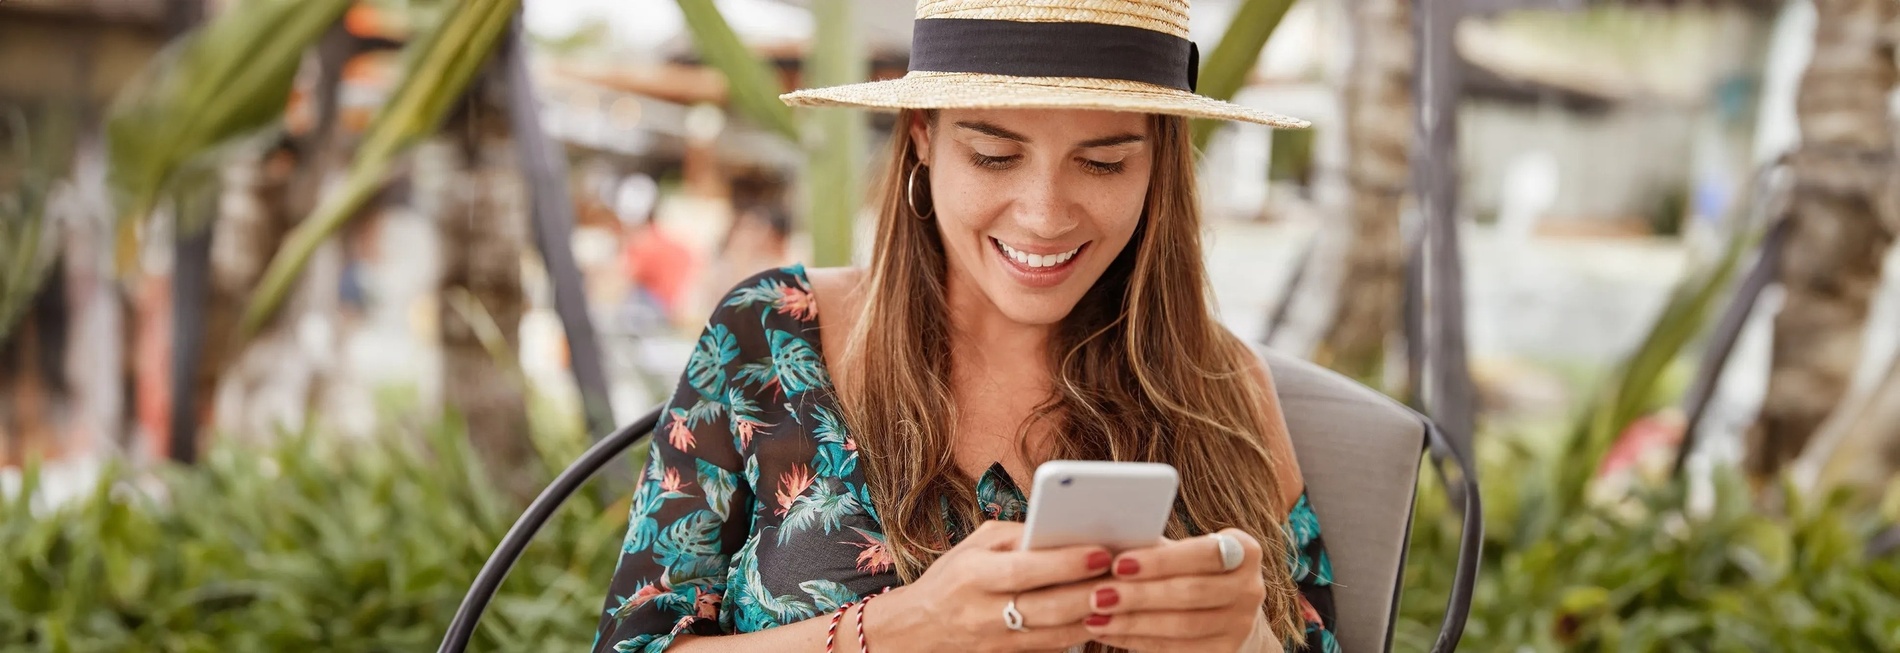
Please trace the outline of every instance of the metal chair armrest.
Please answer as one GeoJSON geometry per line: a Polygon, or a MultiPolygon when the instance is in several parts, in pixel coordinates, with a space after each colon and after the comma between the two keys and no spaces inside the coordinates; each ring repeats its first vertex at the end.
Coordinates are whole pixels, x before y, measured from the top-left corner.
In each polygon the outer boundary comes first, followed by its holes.
{"type": "Polygon", "coordinates": [[[560,506],[603,467],[655,429],[660,411],[654,410],[597,442],[541,492],[505,535],[477,575],[455,614],[438,653],[462,653],[468,645],[484,611],[527,546],[560,506]]]}
{"type": "Polygon", "coordinates": [[[1456,650],[1469,616],[1472,597],[1482,557],[1484,526],[1480,495],[1475,469],[1464,453],[1458,450],[1432,420],[1425,419],[1428,449],[1442,480],[1446,482],[1449,496],[1462,500],[1462,521],[1457,562],[1451,590],[1447,599],[1446,612],[1439,634],[1431,650],[1435,653],[1449,653],[1456,650]],[[1444,473],[1447,462],[1458,471],[1455,482],[1444,473]]]}

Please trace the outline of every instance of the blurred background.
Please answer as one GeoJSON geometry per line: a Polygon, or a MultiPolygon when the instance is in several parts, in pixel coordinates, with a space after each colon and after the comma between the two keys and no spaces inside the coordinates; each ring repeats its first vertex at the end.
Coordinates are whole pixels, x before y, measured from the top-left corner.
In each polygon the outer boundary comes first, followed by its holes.
{"type": "MultiPolygon", "coordinates": [[[[736,281],[769,266],[864,261],[868,219],[858,208],[892,116],[840,110],[788,110],[774,96],[789,89],[903,75],[913,5],[880,0],[0,0],[0,651],[431,650],[482,560],[532,495],[594,439],[650,409],[668,394],[714,301],[736,281]]],[[[1309,132],[1198,123],[1208,265],[1221,318],[1236,334],[1329,366],[1430,413],[1478,463],[1489,528],[1466,650],[1900,651],[1900,282],[1893,281],[1900,194],[1895,132],[1900,2],[1863,0],[1195,0],[1202,93],[1313,120],[1309,132]]],[[[568,506],[530,550],[485,620],[478,649],[576,648],[589,639],[622,536],[635,459],[568,506]]],[[[1435,477],[1421,485],[1396,650],[1426,650],[1440,617],[1456,549],[1457,516],[1435,477]]]]}

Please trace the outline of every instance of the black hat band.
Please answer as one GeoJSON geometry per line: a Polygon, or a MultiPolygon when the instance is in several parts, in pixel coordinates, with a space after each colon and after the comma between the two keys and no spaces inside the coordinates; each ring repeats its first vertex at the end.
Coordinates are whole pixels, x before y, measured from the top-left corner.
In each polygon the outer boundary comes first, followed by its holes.
{"type": "Polygon", "coordinates": [[[1001,20],[936,18],[915,20],[909,71],[980,73],[1026,77],[1069,77],[1111,79],[1146,83],[1193,92],[1196,88],[1198,73],[1198,48],[1192,41],[1157,31],[1129,26],[1082,22],[1029,22],[1001,20]]]}

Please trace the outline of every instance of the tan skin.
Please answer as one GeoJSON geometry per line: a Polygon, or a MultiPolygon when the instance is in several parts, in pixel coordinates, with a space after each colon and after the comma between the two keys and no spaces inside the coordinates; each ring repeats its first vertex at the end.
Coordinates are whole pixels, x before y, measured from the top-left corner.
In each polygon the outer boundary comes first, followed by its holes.
{"type": "MultiPolygon", "coordinates": [[[[961,472],[974,478],[999,460],[1014,479],[1032,479],[1036,461],[1022,459],[1015,434],[1052,387],[1044,355],[1053,326],[1066,316],[1131,238],[1142,210],[1152,162],[1145,115],[1083,110],[943,110],[934,128],[919,121],[908,129],[928,172],[937,225],[948,252],[947,296],[952,323],[952,387],[960,414],[955,455],[961,472]],[[1033,288],[1012,278],[992,239],[1024,251],[1053,254],[1081,247],[1069,276],[1055,287],[1033,288]]],[[[1170,541],[1113,556],[1097,546],[1018,552],[1021,524],[988,521],[911,583],[880,597],[865,622],[870,642],[902,642],[906,651],[1056,651],[1091,640],[1137,651],[1279,651],[1259,607],[1264,594],[1258,541],[1238,529],[1224,531],[1242,542],[1248,558],[1234,572],[1222,572],[1213,538],[1170,541]],[[1031,632],[1019,633],[1004,629],[999,607],[1014,596],[1031,632]]],[[[832,369],[842,369],[836,357],[861,311],[859,268],[812,269],[809,273],[821,321],[821,346],[832,369]]],[[[821,650],[829,619],[814,619],[754,633],[709,639],[681,637],[677,651],[821,650]]],[[[1288,511],[1303,485],[1296,468],[1281,477],[1288,511]]],[[[1289,441],[1268,442],[1277,460],[1294,461],[1289,441]]],[[[1046,431],[1031,429],[1031,451],[1046,431]]],[[[1266,368],[1259,366],[1258,378],[1272,388],[1266,368]]]]}

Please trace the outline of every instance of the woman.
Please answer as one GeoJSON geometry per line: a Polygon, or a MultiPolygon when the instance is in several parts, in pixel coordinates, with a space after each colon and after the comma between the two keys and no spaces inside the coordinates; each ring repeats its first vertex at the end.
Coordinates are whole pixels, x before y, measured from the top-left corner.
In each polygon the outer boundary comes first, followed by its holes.
{"type": "Polygon", "coordinates": [[[903,79],[791,93],[788,103],[900,109],[881,187],[874,251],[866,269],[772,270],[740,284],[716,309],[655,436],[595,651],[861,651],[856,634],[826,642],[839,617],[850,616],[869,649],[911,651],[1101,649],[1222,651],[1337,650],[1330,634],[1330,572],[1267,372],[1244,343],[1215,323],[1206,294],[1187,117],[1230,118],[1298,128],[1305,123],[1193,95],[1194,60],[1184,0],[923,0],[918,6],[910,73],[903,79]],[[1169,462],[1182,474],[1180,501],[1164,543],[1117,554],[1093,547],[1023,552],[1015,549],[1033,469],[1051,458],[1169,462]],[[1228,547],[1237,544],[1246,556],[1234,565],[1228,547]]]}

